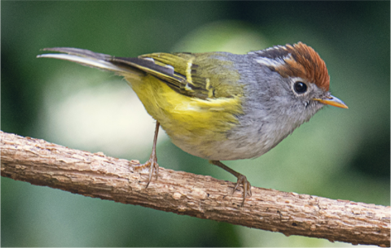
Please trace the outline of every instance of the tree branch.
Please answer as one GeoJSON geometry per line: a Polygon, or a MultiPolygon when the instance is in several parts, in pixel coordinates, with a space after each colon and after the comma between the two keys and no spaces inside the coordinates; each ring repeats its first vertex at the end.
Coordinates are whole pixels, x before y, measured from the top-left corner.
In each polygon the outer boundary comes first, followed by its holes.
{"type": "Polygon", "coordinates": [[[139,172],[131,161],[109,157],[101,153],[92,153],[71,149],[41,140],[0,132],[1,144],[1,175],[17,180],[26,181],[32,184],[48,186],[91,197],[96,197],[123,203],[139,205],[165,211],[219,221],[291,235],[299,235],[322,238],[332,241],[341,241],[356,244],[370,244],[382,246],[390,246],[390,207],[340,200],[335,200],[314,196],[253,187],[252,192],[252,197],[247,199],[243,207],[240,206],[242,199],[242,194],[238,192],[231,194],[234,183],[215,179],[209,176],[196,175],[189,173],[170,170],[160,167],[158,180],[153,180],[147,189],[145,189],[148,172],[147,168],[139,172]]]}

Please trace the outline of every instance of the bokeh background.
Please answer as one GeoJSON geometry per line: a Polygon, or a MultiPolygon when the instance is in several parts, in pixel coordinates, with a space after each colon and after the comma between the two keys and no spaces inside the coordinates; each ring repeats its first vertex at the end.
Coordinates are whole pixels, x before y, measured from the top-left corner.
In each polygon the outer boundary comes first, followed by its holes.
{"type": "MultiPolygon", "coordinates": [[[[118,56],[136,56],[144,53],[186,51],[190,52],[225,51],[240,53],[301,41],[315,48],[326,62],[331,78],[331,92],[349,106],[348,110],[326,107],[271,151],[258,159],[226,162],[229,166],[247,176],[253,186],[389,206],[390,193],[390,2],[178,2],[153,2],[1,1],[1,130],[42,139],[72,148],[104,153],[118,158],[146,160],[151,152],[154,122],[146,113],[136,96],[121,77],[68,62],[50,59],[35,59],[41,48],[60,46],[77,47],[118,56]]],[[[349,244],[296,236],[286,237],[282,234],[178,215],[141,207],[85,197],[55,189],[2,178],[1,183],[1,246],[302,246],[350,246],[349,244]]],[[[157,149],[159,163],[162,167],[213,176],[220,179],[236,181],[231,175],[202,159],[191,156],[173,145],[165,134],[161,131],[157,149]]]]}

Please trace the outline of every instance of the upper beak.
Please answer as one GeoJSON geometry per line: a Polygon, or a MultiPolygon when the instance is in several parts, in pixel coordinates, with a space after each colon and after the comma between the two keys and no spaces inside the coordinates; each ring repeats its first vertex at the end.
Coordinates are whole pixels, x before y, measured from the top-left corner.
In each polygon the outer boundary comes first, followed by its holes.
{"type": "Polygon", "coordinates": [[[331,95],[322,99],[318,98],[316,98],[312,99],[320,102],[322,102],[321,103],[337,107],[342,108],[348,109],[348,107],[344,102],[337,98],[331,95]]]}

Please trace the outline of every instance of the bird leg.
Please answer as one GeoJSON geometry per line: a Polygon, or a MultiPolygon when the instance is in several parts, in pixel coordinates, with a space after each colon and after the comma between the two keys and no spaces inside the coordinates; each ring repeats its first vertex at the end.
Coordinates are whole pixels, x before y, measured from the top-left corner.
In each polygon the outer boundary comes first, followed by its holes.
{"type": "Polygon", "coordinates": [[[159,128],[160,125],[158,121],[157,120],[156,124],[154,137],[152,151],[149,160],[143,164],[139,164],[134,168],[137,170],[142,169],[148,167],[150,168],[149,171],[148,181],[146,187],[145,187],[146,189],[149,185],[152,179],[152,175],[155,174],[156,176],[156,181],[158,178],[159,170],[159,166],[157,162],[156,150],[156,146],[159,128]]]}
{"type": "Polygon", "coordinates": [[[243,175],[230,168],[219,161],[215,160],[211,160],[210,162],[215,165],[216,165],[221,168],[230,173],[236,177],[237,177],[237,182],[233,191],[233,194],[239,186],[240,185],[244,186],[243,187],[243,198],[242,207],[244,204],[244,202],[247,196],[250,197],[251,197],[252,193],[251,192],[251,185],[248,181],[246,177],[246,176],[243,175]]]}

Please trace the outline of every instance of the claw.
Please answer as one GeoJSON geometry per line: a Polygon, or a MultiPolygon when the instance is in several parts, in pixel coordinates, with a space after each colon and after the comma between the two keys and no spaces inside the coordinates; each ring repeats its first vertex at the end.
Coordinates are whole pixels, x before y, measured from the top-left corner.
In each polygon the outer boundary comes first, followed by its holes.
{"type": "Polygon", "coordinates": [[[249,183],[245,175],[240,174],[237,178],[237,182],[233,191],[233,194],[238,188],[241,184],[243,187],[243,200],[241,206],[243,206],[246,198],[252,196],[251,188],[251,184],[249,183]]]}
{"type": "Polygon", "coordinates": [[[143,164],[137,163],[139,164],[133,164],[135,170],[141,170],[145,168],[149,167],[149,173],[146,187],[144,188],[147,188],[152,180],[152,176],[154,173],[156,177],[156,181],[158,179],[159,167],[158,163],[157,162],[157,158],[151,156],[151,157],[148,161],[143,164]]]}
{"type": "Polygon", "coordinates": [[[157,162],[157,158],[155,156],[154,158],[150,158],[146,163],[146,164],[148,163],[150,167],[149,173],[148,180],[147,184],[145,188],[147,188],[149,185],[152,179],[152,176],[155,172],[156,178],[156,180],[158,180],[159,166],[157,162]]]}
{"type": "Polygon", "coordinates": [[[245,176],[233,170],[219,161],[215,160],[211,160],[213,161],[209,161],[213,164],[216,165],[230,173],[236,177],[237,177],[237,182],[233,191],[233,193],[235,192],[237,188],[241,185],[243,186],[243,200],[241,206],[243,206],[245,201],[246,197],[251,197],[252,194],[251,189],[251,184],[250,184],[245,176]]]}

